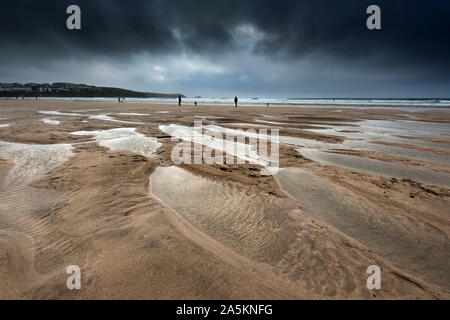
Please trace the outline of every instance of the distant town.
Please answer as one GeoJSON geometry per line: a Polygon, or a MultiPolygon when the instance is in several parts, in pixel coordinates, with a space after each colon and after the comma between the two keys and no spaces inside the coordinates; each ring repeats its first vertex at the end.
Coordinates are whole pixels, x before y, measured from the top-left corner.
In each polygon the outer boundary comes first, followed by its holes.
{"type": "Polygon", "coordinates": [[[43,97],[103,97],[146,98],[175,98],[179,96],[184,97],[184,95],[177,93],[173,93],[167,94],[163,93],[143,92],[139,92],[120,88],[106,87],[99,87],[91,85],[64,82],[50,83],[28,83],[24,84],[18,83],[0,83],[0,97],[19,98],[32,97],[36,98],[43,97]]]}

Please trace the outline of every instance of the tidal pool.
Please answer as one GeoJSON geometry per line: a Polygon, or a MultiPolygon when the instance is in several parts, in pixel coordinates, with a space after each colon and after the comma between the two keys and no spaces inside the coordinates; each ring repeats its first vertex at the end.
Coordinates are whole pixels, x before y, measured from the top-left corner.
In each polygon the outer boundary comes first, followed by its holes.
{"type": "Polygon", "coordinates": [[[441,138],[450,132],[450,124],[444,123],[435,123],[399,120],[395,121],[385,120],[365,120],[354,124],[353,126],[333,127],[329,127],[325,129],[304,129],[307,131],[318,133],[344,137],[350,139],[356,139],[366,141],[373,141],[377,140],[403,144],[409,144],[413,145],[437,148],[450,149],[450,144],[429,142],[416,139],[405,139],[398,136],[430,138],[441,138]],[[356,132],[349,132],[351,131],[358,131],[356,132]]]}
{"type": "Polygon", "coordinates": [[[41,119],[42,122],[46,124],[55,125],[60,125],[60,121],[48,119],[41,119]]]}
{"type": "Polygon", "coordinates": [[[324,151],[309,149],[298,149],[297,151],[307,158],[314,161],[331,165],[335,165],[353,170],[366,172],[389,177],[394,177],[404,179],[410,179],[415,181],[438,186],[450,187],[450,174],[435,172],[435,171],[413,166],[409,166],[372,159],[368,158],[349,155],[332,153],[324,151]]]}
{"type": "Polygon", "coordinates": [[[450,261],[450,244],[446,235],[426,228],[420,223],[409,223],[407,219],[398,218],[395,213],[383,209],[380,205],[371,202],[365,198],[314,174],[298,168],[288,168],[280,170],[274,177],[285,192],[301,204],[302,208],[311,216],[337,229],[345,234],[370,248],[388,260],[432,281],[445,289],[449,289],[450,275],[448,268],[450,261]]]}
{"type": "Polygon", "coordinates": [[[280,203],[279,199],[269,197],[266,195],[248,194],[230,186],[199,177],[177,167],[158,167],[150,178],[151,193],[167,205],[190,221],[195,226],[213,238],[242,254],[265,261],[270,261],[280,259],[287,248],[288,243],[294,239],[287,214],[288,211],[293,209],[293,202],[280,203]]]}
{"type": "MultiPolygon", "coordinates": [[[[226,151],[232,154],[236,147],[227,150],[224,141],[227,133],[237,137],[242,136],[254,139],[264,140],[281,143],[293,146],[304,156],[314,161],[391,177],[396,177],[431,184],[449,187],[449,175],[425,169],[362,157],[330,153],[325,151],[338,150],[362,150],[375,151],[402,157],[437,163],[447,166],[450,162],[450,157],[446,155],[425,151],[373,143],[367,139],[358,140],[348,139],[341,143],[331,143],[310,139],[286,136],[280,136],[274,139],[271,135],[261,134],[255,130],[240,130],[227,128],[216,125],[207,125],[202,127],[206,129],[205,134],[199,133],[199,142],[211,148],[226,151]],[[218,136],[212,136],[214,132],[218,136]]],[[[160,130],[185,141],[195,141],[195,131],[193,127],[172,124],[159,126],[160,130]]],[[[244,160],[264,166],[268,165],[267,160],[259,156],[257,152],[248,145],[242,145],[240,150],[246,150],[244,160]]],[[[344,136],[352,133],[343,133],[344,136]]]]}
{"type": "Polygon", "coordinates": [[[38,111],[38,113],[47,115],[60,116],[77,116],[77,117],[81,116],[85,116],[85,115],[77,113],[71,113],[56,111],[38,111]]]}
{"type": "Polygon", "coordinates": [[[98,120],[114,122],[120,123],[133,124],[144,124],[141,122],[136,122],[128,121],[118,120],[108,115],[92,115],[94,116],[89,116],[89,119],[94,120],[98,120]]]}
{"type": "MultiPolygon", "coordinates": [[[[225,133],[225,128],[217,126],[204,126],[203,128],[207,129],[206,133],[201,132],[200,128],[189,127],[181,125],[171,124],[169,125],[160,125],[159,129],[163,132],[184,141],[201,144],[215,150],[225,151],[228,154],[230,154],[242,160],[261,165],[270,172],[272,170],[276,170],[275,166],[273,166],[269,159],[258,154],[257,150],[250,145],[239,141],[227,141],[223,133],[225,133]]],[[[240,130],[226,129],[230,134],[236,134],[235,137],[242,136],[244,131],[240,130]]],[[[266,170],[263,174],[267,174],[266,170]]]]}
{"type": "Polygon", "coordinates": [[[68,161],[73,154],[71,145],[67,144],[44,145],[12,143],[0,141],[0,157],[3,159],[12,161],[15,165],[7,175],[4,181],[3,180],[4,185],[21,184],[25,184],[35,180],[54,169],[60,166],[65,162],[68,161]]]}
{"type": "Polygon", "coordinates": [[[155,137],[148,137],[137,132],[135,128],[119,128],[100,131],[81,131],[73,132],[72,135],[85,136],[92,136],[100,145],[114,150],[129,151],[139,153],[145,156],[151,157],[154,156],[156,151],[161,145],[155,137]]]}
{"type": "Polygon", "coordinates": [[[136,113],[132,112],[129,112],[125,113],[118,113],[118,115],[131,116],[150,116],[150,114],[136,113]]]}

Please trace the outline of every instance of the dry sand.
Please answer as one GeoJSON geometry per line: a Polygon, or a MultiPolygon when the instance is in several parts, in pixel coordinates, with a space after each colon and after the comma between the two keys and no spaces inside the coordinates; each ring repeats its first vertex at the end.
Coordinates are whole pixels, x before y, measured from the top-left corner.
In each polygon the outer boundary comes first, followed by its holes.
{"type": "MultiPolygon", "coordinates": [[[[450,188],[368,173],[315,162],[303,157],[297,145],[280,144],[281,172],[275,176],[261,176],[259,165],[173,165],[170,152],[175,144],[166,133],[159,130],[159,125],[178,124],[192,127],[194,120],[203,119],[203,123],[232,128],[280,128],[280,135],[327,143],[341,142],[346,138],[307,131],[314,128],[353,126],[358,133],[358,120],[411,120],[410,114],[401,110],[351,109],[333,112],[337,109],[243,107],[238,109],[218,106],[183,107],[134,103],[38,101],[0,101],[0,124],[10,124],[0,129],[0,299],[351,299],[448,299],[450,295],[450,225],[449,206],[450,188]],[[123,130],[126,134],[106,143],[93,136],[70,134],[79,131],[109,130],[118,128],[137,128],[134,132],[123,130]],[[366,268],[376,264],[382,269],[382,290],[371,291],[366,288],[366,268]],[[82,273],[82,290],[68,290],[66,267],[78,264],[82,273]]],[[[436,163],[365,150],[339,150],[335,152],[400,164],[444,174],[450,174],[449,164],[436,163]]],[[[382,143],[447,156],[450,139],[442,137],[420,137],[415,140],[436,144],[431,147],[382,143]]],[[[450,112],[445,110],[414,113],[415,119],[450,125],[450,112]]]]}

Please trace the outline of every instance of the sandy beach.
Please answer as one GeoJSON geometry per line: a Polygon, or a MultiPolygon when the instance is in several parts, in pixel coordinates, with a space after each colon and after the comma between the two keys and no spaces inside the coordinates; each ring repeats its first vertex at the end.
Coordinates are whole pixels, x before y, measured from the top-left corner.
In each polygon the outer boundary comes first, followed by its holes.
{"type": "Polygon", "coordinates": [[[0,299],[450,299],[450,109],[409,111],[399,108],[368,108],[261,106],[244,107],[191,105],[73,101],[19,101],[0,101],[0,288],[0,299]],[[178,139],[199,121],[212,130],[278,129],[280,138],[279,155],[281,169],[274,175],[261,175],[262,164],[174,164],[171,155],[178,139]],[[81,268],[82,290],[68,290],[66,268],[75,264],[81,268]],[[372,265],[380,266],[383,284],[380,290],[368,290],[366,269],[372,265]]]}

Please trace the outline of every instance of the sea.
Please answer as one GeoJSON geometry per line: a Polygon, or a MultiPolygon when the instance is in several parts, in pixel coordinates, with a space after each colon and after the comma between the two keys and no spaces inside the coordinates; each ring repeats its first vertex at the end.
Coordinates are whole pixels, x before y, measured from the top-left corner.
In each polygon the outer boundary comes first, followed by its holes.
{"type": "MultiPolygon", "coordinates": [[[[408,111],[437,110],[450,109],[450,98],[440,99],[371,99],[339,98],[335,99],[331,98],[239,98],[239,106],[263,106],[280,107],[284,106],[295,107],[322,107],[327,108],[331,107],[344,108],[353,108],[364,109],[377,107],[377,109],[404,109],[408,111]]],[[[183,104],[193,104],[196,102],[200,105],[213,105],[234,106],[234,97],[224,97],[220,98],[212,97],[187,97],[183,99],[183,104]]],[[[157,98],[126,98],[125,102],[171,104],[178,103],[177,99],[157,98]]],[[[118,98],[41,98],[41,100],[60,100],[83,101],[102,101],[115,102],[118,98]]]]}

